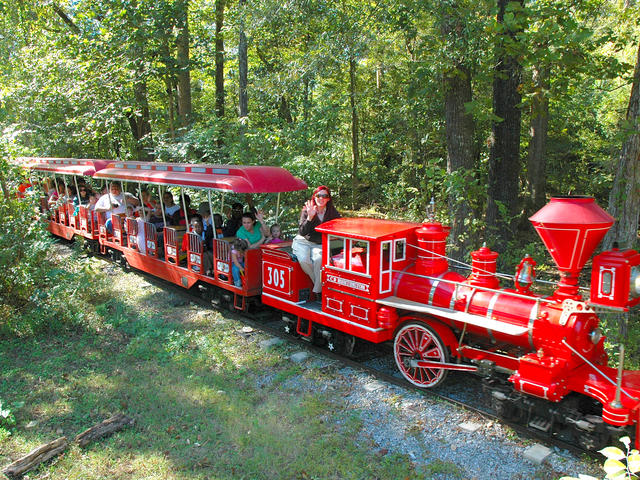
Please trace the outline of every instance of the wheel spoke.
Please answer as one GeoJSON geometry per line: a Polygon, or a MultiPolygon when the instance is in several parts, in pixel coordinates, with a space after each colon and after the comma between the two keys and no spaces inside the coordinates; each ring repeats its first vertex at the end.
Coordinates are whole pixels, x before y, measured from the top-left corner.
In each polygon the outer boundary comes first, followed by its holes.
{"type": "Polygon", "coordinates": [[[441,359],[442,355],[440,351],[437,346],[436,346],[423,353],[423,357],[429,358],[432,359],[441,359]]]}
{"type": "Polygon", "coordinates": [[[432,343],[433,343],[432,338],[428,335],[423,333],[422,337],[421,342],[418,348],[420,352],[424,352],[425,349],[432,343]]]}

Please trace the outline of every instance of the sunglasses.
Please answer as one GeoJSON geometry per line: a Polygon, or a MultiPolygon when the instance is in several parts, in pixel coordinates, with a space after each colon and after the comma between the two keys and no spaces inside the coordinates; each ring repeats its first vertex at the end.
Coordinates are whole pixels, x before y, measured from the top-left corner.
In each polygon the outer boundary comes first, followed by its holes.
{"type": "Polygon", "coordinates": [[[318,198],[328,198],[331,197],[327,194],[316,194],[315,197],[318,198]]]}

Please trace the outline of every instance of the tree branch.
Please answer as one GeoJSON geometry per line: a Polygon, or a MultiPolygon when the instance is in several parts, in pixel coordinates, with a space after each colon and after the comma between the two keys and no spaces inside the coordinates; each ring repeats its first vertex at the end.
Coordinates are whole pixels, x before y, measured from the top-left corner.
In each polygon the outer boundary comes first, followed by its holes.
{"type": "Polygon", "coordinates": [[[80,33],[80,29],[66,13],[62,9],[57,3],[53,2],[52,7],[55,12],[69,27],[74,33],[78,34],[80,33]]]}

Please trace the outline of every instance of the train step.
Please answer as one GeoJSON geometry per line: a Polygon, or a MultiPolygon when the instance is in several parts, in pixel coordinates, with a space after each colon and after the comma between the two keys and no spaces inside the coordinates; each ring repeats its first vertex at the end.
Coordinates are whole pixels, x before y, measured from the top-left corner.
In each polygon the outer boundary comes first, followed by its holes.
{"type": "Polygon", "coordinates": [[[538,430],[547,433],[551,428],[552,424],[551,420],[540,417],[534,417],[529,423],[528,427],[534,428],[538,430]]]}

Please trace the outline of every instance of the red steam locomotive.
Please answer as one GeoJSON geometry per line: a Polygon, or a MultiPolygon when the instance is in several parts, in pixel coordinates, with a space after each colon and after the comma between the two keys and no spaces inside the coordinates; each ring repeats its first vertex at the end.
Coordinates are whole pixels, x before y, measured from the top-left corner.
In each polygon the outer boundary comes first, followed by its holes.
{"type": "Polygon", "coordinates": [[[569,435],[586,447],[595,448],[608,442],[611,436],[627,434],[628,426],[636,425],[636,440],[640,410],[640,372],[611,368],[608,364],[596,309],[605,308],[625,312],[640,301],[640,254],[632,250],[605,251],[593,259],[591,298],[583,300],[578,287],[579,273],[614,221],[589,197],[556,197],[530,219],[557,264],[561,277],[554,294],[544,298],[529,290],[534,280],[534,260],[526,256],[521,262],[515,277],[515,288],[500,288],[496,270],[497,254],[485,246],[472,253],[472,273],[467,277],[449,269],[445,248],[449,229],[432,219],[420,225],[390,221],[356,218],[339,219],[322,224],[324,261],[322,303],[310,306],[301,295],[309,289],[308,280],[286,247],[276,246],[263,250],[263,302],[286,312],[283,317],[299,335],[324,337],[331,348],[349,343],[349,338],[358,337],[376,343],[392,341],[397,368],[407,380],[418,387],[434,387],[442,381],[449,370],[472,372],[483,376],[498,411],[507,418],[550,433],[569,435]]]}
{"type": "MultiPolygon", "coordinates": [[[[501,288],[496,270],[497,254],[485,246],[472,253],[472,272],[466,277],[450,269],[445,245],[449,229],[431,218],[422,224],[362,218],[340,218],[318,226],[323,236],[323,288],[320,302],[308,299],[312,284],[290,249],[290,242],[264,246],[252,252],[243,287],[235,287],[229,274],[229,239],[214,240],[214,276],[206,276],[199,269],[203,245],[195,238],[190,241],[184,264],[180,262],[180,246],[175,229],[164,228],[164,258],[159,257],[155,243],[142,252],[132,238],[126,242],[116,221],[113,234],[105,233],[103,219],[93,219],[82,207],[77,221],[65,209],[53,211],[49,219],[51,233],[67,237],[75,233],[98,243],[102,252],[115,251],[131,265],[188,288],[198,284],[213,289],[217,296],[233,296],[232,306],[243,311],[256,299],[281,311],[288,331],[346,353],[352,352],[357,338],[374,343],[393,342],[394,361],[403,377],[418,387],[433,387],[441,383],[449,370],[480,374],[498,412],[506,418],[555,435],[568,436],[588,448],[598,448],[620,435],[634,435],[637,449],[640,436],[640,372],[623,370],[624,345],[620,347],[619,369],[609,367],[597,310],[627,312],[640,302],[640,255],[637,251],[613,249],[595,256],[592,263],[592,278],[589,299],[582,297],[577,280],[582,269],[614,221],[589,197],[557,197],[530,218],[561,273],[554,294],[545,297],[530,291],[535,279],[535,262],[530,256],[522,259],[515,275],[513,288],[501,288]]],[[[122,162],[104,166],[95,162],[65,173],[134,183],[195,188],[209,191],[279,191],[299,190],[307,186],[284,171],[263,169],[279,181],[260,182],[260,167],[208,166],[122,162]]],[[[48,173],[42,163],[30,169],[48,173]]],[[[155,231],[150,228],[148,241],[157,239],[155,231]]],[[[134,226],[129,222],[129,237],[134,226]]]]}

